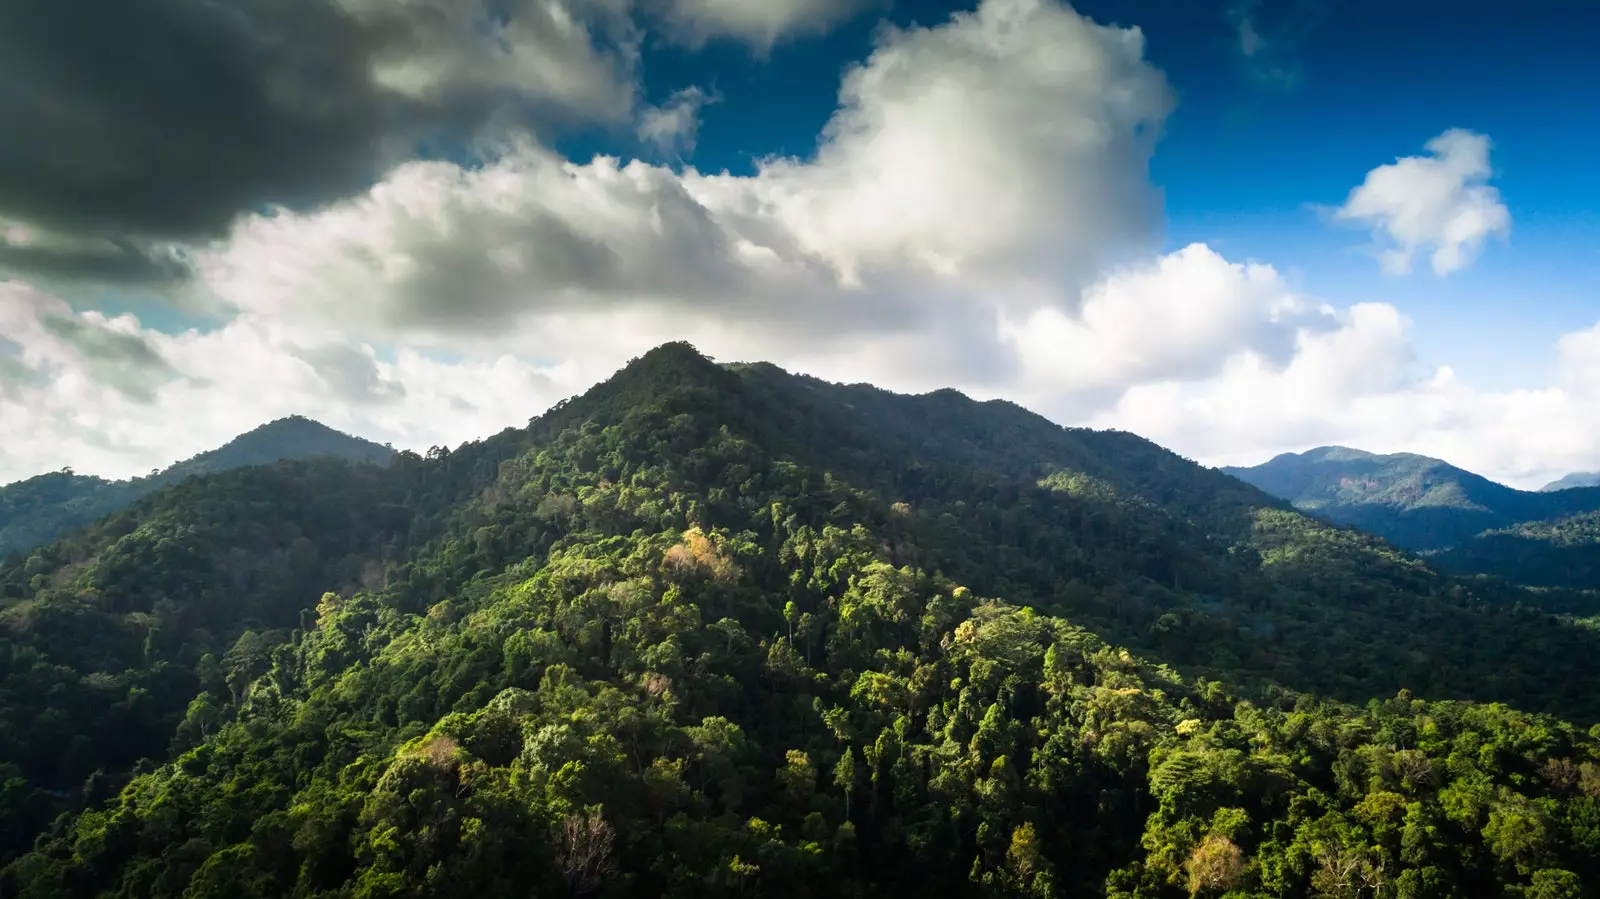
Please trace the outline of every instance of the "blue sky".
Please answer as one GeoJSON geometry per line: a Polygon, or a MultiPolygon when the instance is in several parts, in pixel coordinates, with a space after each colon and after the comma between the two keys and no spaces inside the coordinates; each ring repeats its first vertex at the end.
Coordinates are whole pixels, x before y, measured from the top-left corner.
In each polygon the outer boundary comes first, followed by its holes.
{"type": "Polygon", "coordinates": [[[20,136],[0,149],[0,438],[0,481],[61,467],[124,476],[196,453],[273,418],[295,413],[402,447],[454,444],[518,424],[659,342],[686,338],[718,358],[762,359],[832,379],[1011,398],[1061,423],[1131,429],[1208,464],[1245,464],[1327,443],[1431,454],[1523,487],[1600,465],[1600,175],[1591,161],[1600,10],[1542,0],[1507,6],[1359,0],[1094,0],[1070,6],[1058,0],[793,0],[757,6],[706,0],[309,0],[288,6],[155,1],[138,16],[82,22],[63,6],[0,21],[0,116],[20,136]]]}
{"type": "MultiPolygon", "coordinates": [[[[1600,33],[1600,7],[1550,0],[1518,4],[1512,16],[1504,4],[1418,0],[1263,0],[1256,4],[1143,0],[1089,0],[1073,7],[1102,23],[1138,26],[1148,39],[1148,59],[1166,73],[1180,97],[1152,163],[1153,179],[1165,194],[1167,249],[1202,240],[1234,257],[1265,260],[1292,274],[1304,289],[1339,305],[1370,299],[1393,301],[1414,321],[1418,355],[1451,365],[1480,388],[1494,390],[1536,384],[1547,374],[1552,343],[1563,333],[1592,325],[1600,312],[1600,171],[1584,136],[1600,126],[1593,109],[1600,68],[1591,37],[1600,33]],[[1419,151],[1427,139],[1453,126],[1485,133],[1493,140],[1494,181],[1514,214],[1511,239],[1488,246],[1471,270],[1449,276],[1386,277],[1362,255],[1368,235],[1359,227],[1329,225],[1316,206],[1337,206],[1370,168],[1419,151]],[[1253,60],[1243,54],[1239,26],[1247,17],[1265,42],[1253,60]],[[1288,81],[1267,72],[1271,67],[1290,72],[1288,81]]],[[[935,25],[972,4],[899,0],[886,10],[862,15],[830,35],[778,45],[766,60],[729,41],[692,53],[658,40],[645,43],[646,88],[658,99],[682,84],[712,84],[724,99],[704,110],[699,143],[689,162],[704,171],[748,172],[763,154],[807,156],[836,104],[839,73],[867,56],[879,23],[935,25]]],[[[589,135],[565,145],[575,157],[594,152],[628,153],[634,146],[589,135]]]]}

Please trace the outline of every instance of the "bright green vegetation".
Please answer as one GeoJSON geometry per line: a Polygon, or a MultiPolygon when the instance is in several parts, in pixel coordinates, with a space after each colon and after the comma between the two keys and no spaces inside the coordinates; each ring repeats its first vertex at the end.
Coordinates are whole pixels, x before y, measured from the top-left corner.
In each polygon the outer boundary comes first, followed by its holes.
{"type": "Polygon", "coordinates": [[[280,460],[325,457],[381,463],[388,461],[394,451],[374,443],[346,435],[302,417],[294,416],[268,423],[217,448],[144,477],[119,482],[65,471],[50,473],[0,487],[0,558],[40,546],[109,515],[160,489],[193,476],[249,466],[269,464],[280,460]]]}
{"type": "Polygon", "coordinates": [[[1594,896],[1600,864],[1600,701],[1589,688],[1600,666],[1600,633],[1550,608],[1590,615],[1589,596],[1449,578],[1376,539],[1325,525],[1240,482],[1123,433],[1063,430],[1008,403],[975,403],[949,391],[914,398],[794,377],[767,365],[715,367],[684,345],[667,345],[524,429],[379,469],[320,460],[191,479],[0,571],[0,753],[8,863],[0,882],[7,896],[1277,896],[1594,896]]]}

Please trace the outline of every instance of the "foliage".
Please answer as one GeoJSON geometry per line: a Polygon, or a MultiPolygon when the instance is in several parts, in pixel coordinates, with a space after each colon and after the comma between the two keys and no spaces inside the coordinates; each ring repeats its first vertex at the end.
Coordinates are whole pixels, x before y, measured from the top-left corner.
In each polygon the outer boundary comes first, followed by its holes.
{"type": "Polygon", "coordinates": [[[1600,512],[1589,512],[1546,521],[1528,522],[1482,534],[1430,558],[1430,562],[1442,569],[1462,573],[1485,573],[1536,586],[1600,590],[1600,512]]]}

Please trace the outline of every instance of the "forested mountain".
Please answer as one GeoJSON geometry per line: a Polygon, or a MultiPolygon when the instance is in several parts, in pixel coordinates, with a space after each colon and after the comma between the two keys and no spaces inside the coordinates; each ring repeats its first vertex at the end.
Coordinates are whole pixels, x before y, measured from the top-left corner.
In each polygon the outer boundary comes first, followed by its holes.
{"type": "Polygon", "coordinates": [[[1254,488],[1125,433],[1062,429],[1010,403],[976,403],[950,390],[914,397],[794,376],[768,365],[718,366],[680,343],[651,351],[604,384],[515,431],[378,468],[319,459],[190,478],[0,571],[0,747],[6,896],[1222,896],[1594,896],[1600,870],[1600,706],[1600,641],[1588,595],[1451,579],[1377,539],[1321,523],[1254,488]]]}
{"type": "Polygon", "coordinates": [[[1430,562],[1440,568],[1461,573],[1490,573],[1532,586],[1600,588],[1600,513],[1591,512],[1546,521],[1525,523],[1484,533],[1430,558],[1430,562]]]}
{"type": "Polygon", "coordinates": [[[1411,454],[1378,455],[1344,447],[1322,447],[1298,454],[1286,453],[1256,467],[1220,469],[1329,521],[1353,526],[1413,550],[1437,550],[1451,547],[1485,532],[1600,510],[1600,487],[1526,492],[1502,485],[1434,458],[1411,454]]]}
{"type": "Polygon", "coordinates": [[[1583,487],[1600,487],[1600,472],[1575,472],[1564,476],[1540,488],[1542,492],[1548,492],[1583,487]]]}
{"type": "Polygon", "coordinates": [[[219,447],[146,476],[118,482],[64,471],[45,474],[0,487],[0,557],[34,548],[106,516],[163,487],[174,484],[189,476],[290,459],[324,457],[384,463],[393,455],[392,449],[348,435],[298,415],[267,423],[219,447]]]}

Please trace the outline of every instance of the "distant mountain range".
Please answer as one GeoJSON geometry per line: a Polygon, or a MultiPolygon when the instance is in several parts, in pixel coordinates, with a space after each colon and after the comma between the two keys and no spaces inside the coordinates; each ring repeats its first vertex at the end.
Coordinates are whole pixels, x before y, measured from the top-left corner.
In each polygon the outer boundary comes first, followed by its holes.
{"type": "Polygon", "coordinates": [[[267,423],[223,445],[145,477],[118,481],[64,471],[45,474],[0,487],[0,558],[42,545],[125,507],[160,488],[193,476],[290,459],[333,457],[351,461],[386,464],[395,452],[391,448],[343,433],[298,415],[267,423]]]}
{"type": "Polygon", "coordinates": [[[1600,472],[1576,472],[1567,475],[1542,487],[1541,492],[1549,492],[1575,488],[1600,486],[1600,472]]]}
{"type": "Polygon", "coordinates": [[[1455,572],[1495,574],[1533,585],[1600,588],[1600,488],[1595,475],[1570,475],[1536,492],[1514,489],[1434,458],[1407,453],[1381,455],[1344,447],[1329,446],[1280,456],[1255,467],[1229,467],[1221,470],[1327,520],[1379,535],[1399,546],[1426,554],[1434,566],[1455,572]]]}

